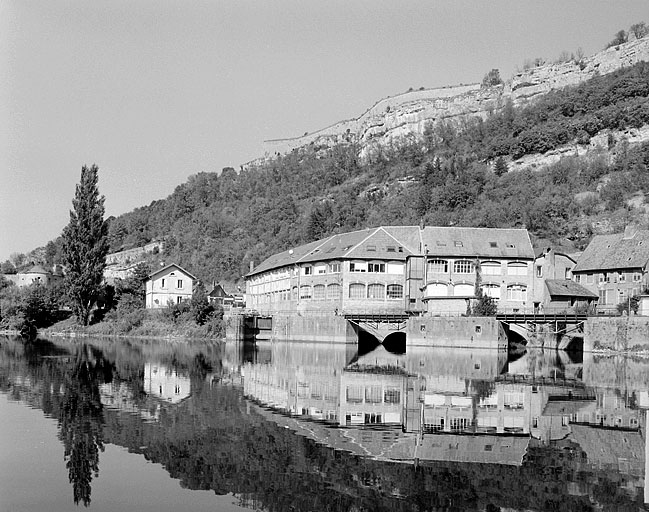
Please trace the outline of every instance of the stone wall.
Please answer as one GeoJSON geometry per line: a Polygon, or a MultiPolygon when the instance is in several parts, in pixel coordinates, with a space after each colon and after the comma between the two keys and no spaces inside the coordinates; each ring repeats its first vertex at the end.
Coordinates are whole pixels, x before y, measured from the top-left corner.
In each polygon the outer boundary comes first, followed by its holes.
{"type": "Polygon", "coordinates": [[[589,352],[595,350],[611,350],[621,352],[630,352],[649,351],[649,317],[633,316],[629,317],[589,318],[585,324],[584,339],[584,352],[589,352]]]}

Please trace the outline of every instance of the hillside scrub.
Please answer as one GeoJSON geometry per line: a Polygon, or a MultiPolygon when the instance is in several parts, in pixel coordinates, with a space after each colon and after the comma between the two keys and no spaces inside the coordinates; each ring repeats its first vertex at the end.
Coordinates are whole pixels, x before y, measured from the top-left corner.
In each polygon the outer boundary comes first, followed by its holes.
{"type": "Polygon", "coordinates": [[[274,253],[334,234],[383,225],[419,225],[495,227],[527,227],[533,238],[574,250],[585,248],[597,224],[607,231],[619,230],[631,219],[644,223],[643,210],[630,207],[629,198],[649,192],[649,144],[631,147],[622,136],[610,133],[649,124],[649,64],[641,63],[563,90],[554,91],[523,109],[509,105],[482,122],[478,119],[457,124],[445,122],[429,126],[423,137],[377,149],[361,162],[358,147],[346,142],[328,149],[312,145],[238,172],[231,168],[193,175],[167,198],[109,220],[109,240],[111,251],[142,245],[154,239],[165,240],[164,252],[149,256],[151,264],[175,262],[197,275],[205,282],[218,281],[230,287],[240,284],[251,263],[255,265],[274,253]],[[592,135],[609,130],[608,147],[582,157],[570,156],[550,166],[513,172],[508,171],[510,161],[524,155],[554,149],[565,143],[588,143],[592,135]]]}

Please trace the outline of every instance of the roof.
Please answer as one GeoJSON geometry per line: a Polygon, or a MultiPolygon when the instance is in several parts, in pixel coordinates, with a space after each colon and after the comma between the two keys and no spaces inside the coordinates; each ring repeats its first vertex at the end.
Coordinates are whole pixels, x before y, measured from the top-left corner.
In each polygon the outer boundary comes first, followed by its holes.
{"type": "Polygon", "coordinates": [[[185,274],[194,280],[198,280],[195,276],[178,265],[176,264],[170,264],[160,269],[149,274],[147,278],[152,279],[157,275],[166,272],[172,267],[177,269],[185,274]]]}
{"type": "Polygon", "coordinates": [[[515,259],[519,258],[534,259],[534,253],[527,229],[505,229],[461,227],[425,227],[422,231],[422,242],[428,248],[428,255],[449,257],[454,256],[473,258],[478,257],[511,258],[515,259]]]}
{"type": "Polygon", "coordinates": [[[644,268],[649,261],[649,230],[639,230],[628,236],[622,233],[610,235],[598,235],[594,237],[588,246],[578,259],[577,263],[572,271],[576,272],[596,270],[607,270],[631,268],[644,268]]]}
{"type": "Polygon", "coordinates": [[[427,244],[429,256],[456,257],[508,258],[517,259],[521,258],[534,259],[534,254],[527,230],[523,229],[470,228],[466,227],[426,227],[422,229],[417,226],[382,226],[335,235],[273,255],[265,260],[247,275],[250,276],[287,265],[341,259],[376,259],[405,261],[408,256],[422,253],[422,248],[427,244]]]}
{"type": "Polygon", "coordinates": [[[22,274],[43,274],[47,275],[51,273],[40,265],[35,265],[28,270],[23,272],[19,272],[22,274]]]}
{"type": "Polygon", "coordinates": [[[557,280],[551,280],[549,279],[545,281],[549,293],[551,297],[557,296],[566,297],[575,297],[598,298],[598,295],[575,282],[567,279],[557,280]]]}
{"type": "Polygon", "coordinates": [[[382,259],[405,260],[408,255],[419,253],[419,228],[403,226],[396,227],[386,226],[338,234],[273,255],[265,260],[251,272],[248,276],[276,268],[292,264],[314,262],[345,258],[350,259],[382,259]]]}

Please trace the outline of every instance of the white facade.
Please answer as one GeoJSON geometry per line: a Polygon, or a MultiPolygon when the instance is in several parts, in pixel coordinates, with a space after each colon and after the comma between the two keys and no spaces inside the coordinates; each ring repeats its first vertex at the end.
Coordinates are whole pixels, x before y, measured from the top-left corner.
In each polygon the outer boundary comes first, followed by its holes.
{"type": "Polygon", "coordinates": [[[163,308],[169,305],[178,304],[192,300],[193,284],[196,279],[194,276],[177,265],[173,264],[149,275],[149,278],[146,283],[146,307],[149,309],[163,308]]]}

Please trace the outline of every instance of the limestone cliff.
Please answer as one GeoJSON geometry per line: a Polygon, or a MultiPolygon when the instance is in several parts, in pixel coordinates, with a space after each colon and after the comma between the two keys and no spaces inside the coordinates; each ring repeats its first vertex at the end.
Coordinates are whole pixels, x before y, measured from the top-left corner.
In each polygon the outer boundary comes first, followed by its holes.
{"type": "Polygon", "coordinates": [[[459,122],[469,117],[479,116],[485,119],[488,114],[501,108],[510,100],[516,106],[522,105],[552,90],[578,84],[598,74],[606,74],[641,61],[649,61],[649,36],[601,51],[582,60],[540,66],[518,73],[501,86],[483,87],[479,84],[461,85],[412,91],[380,100],[359,117],[342,121],[312,133],[293,138],[270,140],[264,142],[265,158],[271,158],[311,144],[320,147],[328,147],[344,141],[359,143],[361,155],[366,155],[374,149],[408,139],[421,137],[427,125],[445,120],[459,122]]]}

